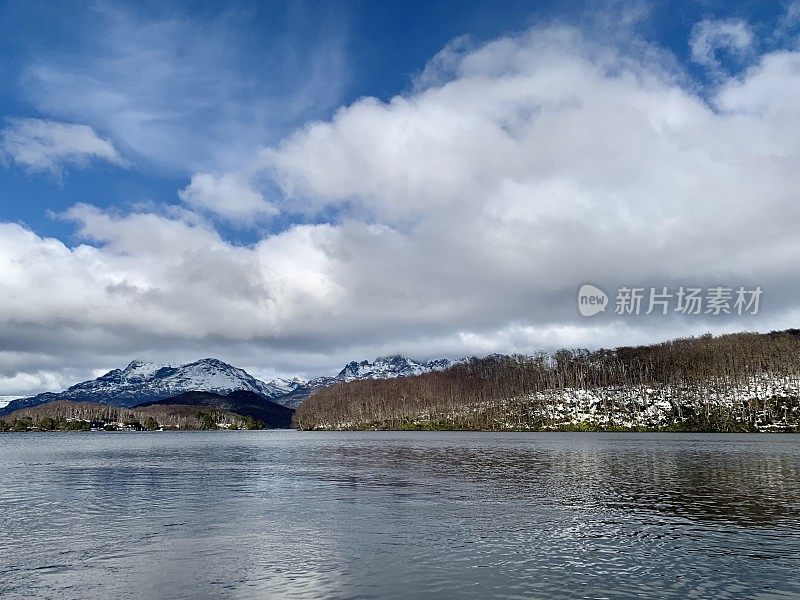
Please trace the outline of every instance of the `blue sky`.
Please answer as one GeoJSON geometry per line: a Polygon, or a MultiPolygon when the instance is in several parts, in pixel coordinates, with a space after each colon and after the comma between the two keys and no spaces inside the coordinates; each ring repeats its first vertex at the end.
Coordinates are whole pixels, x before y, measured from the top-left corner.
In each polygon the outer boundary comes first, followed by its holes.
{"type": "Polygon", "coordinates": [[[331,372],[343,361],[402,351],[421,358],[649,341],[688,333],[788,326],[796,313],[794,280],[783,267],[796,246],[785,212],[797,190],[791,134],[797,126],[792,96],[800,19],[799,2],[509,2],[501,2],[39,3],[0,2],[0,220],[7,245],[2,282],[9,291],[0,333],[0,395],[51,389],[137,356],[170,362],[214,354],[266,376],[331,372]],[[757,321],[581,321],[570,302],[574,290],[586,280],[602,284],[773,283],[771,311],[757,321]],[[747,228],[762,244],[732,263],[747,228]],[[757,184],[770,191],[760,216],[751,217],[757,184]],[[771,160],[756,176],[734,182],[767,155],[771,160]],[[69,350],[48,347],[46,331],[60,336],[69,350]],[[630,249],[644,243],[652,250],[649,262],[630,249]],[[655,232],[641,233],[644,222],[655,223],[655,232]]]}
{"type": "MultiPolygon", "coordinates": [[[[21,220],[45,235],[72,236],[71,226],[49,216],[79,202],[122,207],[143,202],[178,203],[176,191],[186,185],[194,169],[219,166],[259,144],[273,144],[307,120],[329,118],[336,108],[366,95],[387,99],[407,89],[429,59],[451,39],[465,33],[484,40],[532,23],[537,13],[550,14],[552,7],[532,13],[528,2],[511,2],[500,12],[490,3],[430,3],[344,3],[304,2],[245,3],[223,6],[218,3],[143,3],[134,10],[122,4],[105,3],[19,4],[3,3],[3,81],[0,108],[2,115],[60,119],[88,124],[131,156],[134,164],[127,170],[96,163],[85,169],[71,169],[57,177],[6,167],[2,172],[2,216],[9,220],[21,220]],[[168,154],[124,130],[113,132],[114,115],[107,106],[95,107],[91,98],[80,98],[80,88],[38,81],[37,71],[43,69],[90,77],[105,76],[114,93],[123,93],[143,82],[150,89],[140,97],[145,111],[154,111],[175,150],[168,154]],[[148,42],[155,44],[154,59],[164,60],[174,69],[188,69],[191,75],[177,80],[137,71],[142,66],[129,55],[152,50],[148,42]],[[67,108],[60,105],[63,94],[69,96],[67,108]],[[222,94],[205,86],[227,87],[222,94]]],[[[102,89],[106,81],[93,82],[102,89]]]]}
{"type": "MultiPolygon", "coordinates": [[[[329,118],[338,107],[366,95],[386,100],[408,90],[429,59],[455,37],[467,35],[479,43],[541,23],[560,21],[597,29],[609,26],[604,22],[626,12],[646,11],[649,15],[635,26],[649,39],[671,50],[702,86],[707,73],[689,60],[688,38],[693,25],[704,18],[743,18],[756,28],[773,29],[786,12],[781,3],[745,2],[611,3],[601,6],[591,2],[369,2],[171,3],[167,2],[137,3],[136,7],[102,2],[2,3],[0,113],[5,117],[35,117],[88,124],[128,155],[133,164],[125,170],[96,161],[87,168],[66,170],[57,177],[7,166],[0,171],[0,216],[5,220],[22,221],[41,234],[74,240],[74,227],[52,216],[79,202],[124,208],[144,202],[179,203],[176,191],[186,185],[194,169],[223,166],[259,144],[271,145],[308,120],[329,118]],[[122,128],[113,130],[114,111],[81,96],[80,84],[42,83],[37,73],[43,69],[100,79],[93,82],[99,95],[105,84],[121,95],[142,83],[150,87],[137,98],[162,122],[151,126],[153,135],[161,128],[171,148],[150,147],[148,140],[122,128]],[[142,67],[130,55],[155,50],[152,58],[167,61],[173,69],[189,69],[189,76],[175,79],[137,71],[142,67]],[[227,86],[224,94],[205,86],[227,86]]],[[[247,240],[251,232],[229,231],[229,237],[247,240]]]]}

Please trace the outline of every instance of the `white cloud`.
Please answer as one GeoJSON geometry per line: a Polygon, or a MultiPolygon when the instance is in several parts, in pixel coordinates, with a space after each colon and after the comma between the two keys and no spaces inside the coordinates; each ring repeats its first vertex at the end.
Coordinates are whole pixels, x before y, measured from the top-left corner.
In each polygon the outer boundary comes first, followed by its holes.
{"type": "MultiPolygon", "coordinates": [[[[86,368],[140,354],[156,360],[180,360],[213,353],[258,372],[271,369],[308,374],[334,370],[342,361],[398,351],[426,356],[534,350],[542,346],[636,343],[708,330],[765,329],[795,326],[800,310],[800,284],[794,275],[800,247],[798,190],[800,151],[800,52],[781,51],[765,54],[740,76],[718,80],[708,99],[682,82],[658,52],[635,53],[588,40],[571,28],[545,28],[454,53],[436,66],[436,76],[412,93],[385,102],[367,97],[339,110],[330,121],[311,123],[260,155],[263,173],[217,175],[187,189],[211,192],[187,203],[219,211],[227,197],[249,197],[236,215],[261,210],[262,196],[228,193],[259,175],[281,190],[280,209],[308,213],[313,224],[295,225],[243,247],[226,241],[210,226],[187,215],[167,216],[141,211],[118,216],[81,204],[69,212],[86,244],[71,247],[14,224],[0,225],[0,350],[63,361],[66,348],[86,368]],[[610,314],[590,322],[578,316],[573,295],[588,280],[610,290],[619,285],[758,284],[765,290],[763,314],[748,320],[660,318],[616,321],[610,314]]],[[[7,367],[11,372],[31,370],[42,361],[24,358],[7,367]]]]}
{"type": "Polygon", "coordinates": [[[65,123],[33,118],[11,118],[0,134],[0,155],[32,171],[46,171],[59,175],[66,166],[84,167],[92,160],[101,160],[120,166],[127,166],[127,162],[119,153],[110,141],[99,136],[90,126],[65,123]]]}
{"type": "Polygon", "coordinates": [[[452,78],[454,72],[460,64],[464,56],[474,45],[469,36],[463,35],[452,40],[441,50],[429,60],[421,73],[414,77],[414,88],[417,93],[429,87],[438,86],[452,78]]]}
{"type": "Polygon", "coordinates": [[[719,70],[721,65],[717,56],[717,50],[724,50],[736,56],[741,57],[745,55],[751,50],[754,43],[754,39],[751,29],[745,21],[739,19],[707,20],[696,23],[692,29],[690,40],[690,45],[692,60],[714,70],[719,70]]]}
{"type": "Polygon", "coordinates": [[[385,103],[369,97],[339,111],[330,122],[313,123],[262,155],[266,168],[283,189],[288,207],[315,211],[335,207],[383,224],[381,228],[342,227],[341,269],[351,295],[363,299],[362,318],[396,313],[431,327],[448,321],[466,327],[490,320],[553,321],[571,317],[572,306],[561,308],[547,298],[571,298],[567,292],[584,281],[661,282],[769,279],[790,269],[800,239],[785,216],[800,217],[795,200],[799,182],[792,164],[800,157],[797,52],[769,53],[741,79],[722,81],[711,106],[691,89],[682,86],[654,52],[638,57],[587,41],[573,30],[550,28],[496,41],[456,59],[447,53],[451,79],[385,103]]]}
{"type": "Polygon", "coordinates": [[[234,222],[240,222],[263,216],[275,215],[278,211],[275,206],[266,200],[258,190],[242,176],[234,173],[227,173],[217,176],[207,173],[198,173],[192,176],[190,184],[184,189],[179,192],[179,197],[188,205],[193,208],[209,212],[234,222]]]}

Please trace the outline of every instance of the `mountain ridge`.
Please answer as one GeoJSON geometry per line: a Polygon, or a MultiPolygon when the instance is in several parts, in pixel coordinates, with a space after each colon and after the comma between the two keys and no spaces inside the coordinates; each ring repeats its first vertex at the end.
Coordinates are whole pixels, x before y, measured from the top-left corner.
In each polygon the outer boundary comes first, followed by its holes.
{"type": "Polygon", "coordinates": [[[446,368],[456,363],[447,359],[438,359],[420,363],[401,354],[377,358],[373,361],[350,362],[335,376],[321,376],[309,380],[277,378],[266,382],[255,378],[244,370],[214,358],[205,358],[181,365],[166,364],[134,359],[123,369],[113,369],[94,379],[78,383],[60,392],[49,392],[13,400],[0,410],[0,416],[9,414],[17,410],[60,400],[83,401],[125,407],[131,407],[156,402],[188,392],[205,392],[224,396],[236,391],[252,392],[269,401],[294,409],[314,392],[333,384],[362,379],[379,379],[403,377],[446,368]]]}

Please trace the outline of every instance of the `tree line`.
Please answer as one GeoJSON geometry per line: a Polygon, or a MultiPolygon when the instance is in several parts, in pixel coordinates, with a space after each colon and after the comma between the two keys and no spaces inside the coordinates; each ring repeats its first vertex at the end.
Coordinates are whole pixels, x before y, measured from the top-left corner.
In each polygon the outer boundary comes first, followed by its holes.
{"type": "Polygon", "coordinates": [[[197,407],[186,405],[152,405],[140,408],[129,408],[86,402],[58,401],[16,411],[0,420],[0,431],[23,431],[34,430],[53,431],[88,430],[94,428],[103,428],[107,430],[115,430],[121,428],[140,430],[172,429],[177,430],[245,429],[265,429],[265,423],[250,416],[243,416],[229,411],[208,409],[198,411],[197,407]]]}

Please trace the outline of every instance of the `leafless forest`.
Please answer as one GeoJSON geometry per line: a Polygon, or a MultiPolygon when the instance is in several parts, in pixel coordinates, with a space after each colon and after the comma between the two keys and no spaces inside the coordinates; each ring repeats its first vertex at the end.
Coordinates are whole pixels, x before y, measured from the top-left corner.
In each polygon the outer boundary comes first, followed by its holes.
{"type": "Polygon", "coordinates": [[[217,428],[254,428],[253,420],[231,412],[186,405],[155,405],[139,408],[127,408],[87,402],[58,401],[16,411],[0,421],[0,429],[16,429],[20,430],[38,428],[50,430],[76,428],[71,426],[75,424],[121,427],[127,426],[152,429],[162,428],[191,430],[217,428]]]}
{"type": "Polygon", "coordinates": [[[650,346],[622,347],[612,350],[561,350],[551,354],[496,356],[469,360],[445,371],[398,379],[356,381],[325,388],[308,399],[295,413],[295,425],[302,429],[470,429],[503,430],[661,430],[694,431],[800,431],[800,329],[765,334],[747,333],[679,339],[650,346]]]}

